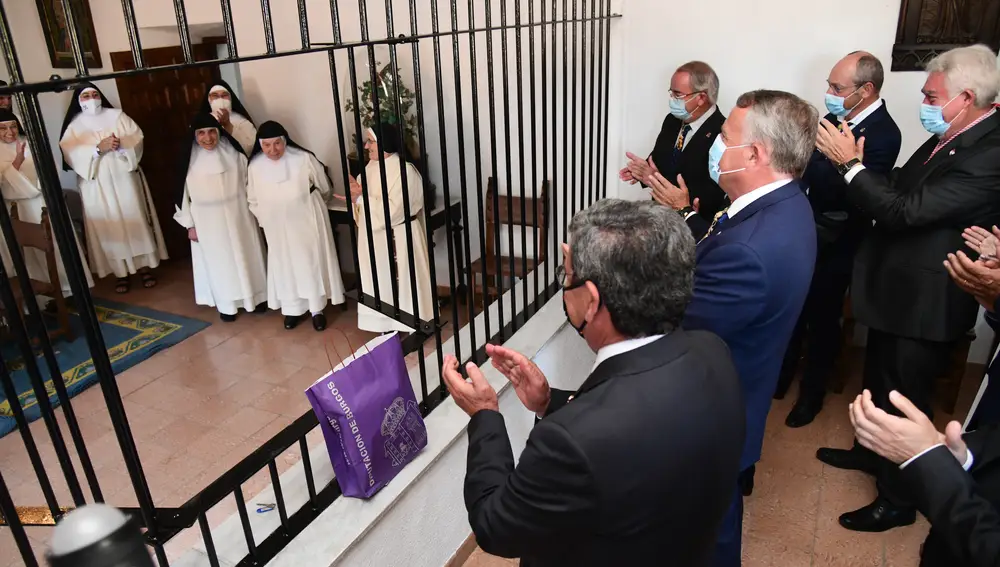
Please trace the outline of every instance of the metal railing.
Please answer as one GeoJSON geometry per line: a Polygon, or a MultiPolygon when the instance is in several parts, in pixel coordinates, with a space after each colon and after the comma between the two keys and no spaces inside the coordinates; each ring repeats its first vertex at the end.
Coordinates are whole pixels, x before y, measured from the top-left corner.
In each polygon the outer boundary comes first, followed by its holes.
{"type": "MultiPolygon", "coordinates": [[[[418,352],[422,413],[427,414],[448,396],[437,377],[446,347],[460,360],[484,363],[486,342],[503,343],[556,292],[555,269],[571,215],[606,195],[611,35],[611,0],[589,1],[573,0],[467,0],[466,21],[460,22],[458,0],[448,2],[450,29],[443,29],[438,1],[408,0],[409,29],[396,35],[393,0],[385,0],[386,37],[370,38],[367,1],[358,0],[362,38],[357,41],[343,41],[339,1],[330,0],[333,43],[312,43],[306,0],[297,0],[300,49],[277,50],[270,1],[260,1],[266,53],[240,55],[231,0],[220,0],[228,57],[196,62],[183,0],[173,1],[184,64],[146,67],[133,0],[121,0],[122,11],[135,69],[89,75],[73,0],[62,0],[76,76],[26,83],[4,6],[0,2],[0,48],[12,82],[0,94],[13,94],[20,110],[45,201],[97,375],[138,506],[127,511],[138,519],[161,567],[169,564],[164,545],[181,531],[198,524],[211,565],[220,565],[206,512],[232,495],[236,502],[249,552],[238,565],[264,565],[341,494],[336,480],[316,487],[305,436],[318,425],[312,411],[304,414],[177,508],[157,506],[150,492],[101,331],[41,111],[38,95],[65,90],[83,82],[324,52],[328,54],[342,174],[339,181],[347,188],[349,167],[342,103],[337,54],[345,53],[354,109],[359,106],[358,57],[368,66],[371,84],[376,84],[375,46],[388,47],[392,74],[403,68],[398,50],[409,48],[414,84],[419,160],[426,185],[433,181],[443,192],[449,297],[442,300],[433,284],[433,313],[419,313],[413,239],[424,238],[432,251],[437,230],[427,218],[425,234],[416,234],[412,222],[404,222],[413,314],[400,309],[397,266],[390,260],[391,301],[380,293],[375,246],[368,247],[374,289],[358,289],[353,299],[416,330],[404,342],[404,352],[418,352]],[[257,545],[245,507],[244,484],[266,467],[274,488],[280,527],[257,545]],[[297,444],[303,461],[309,501],[298,510],[288,511],[278,478],[277,457],[297,444]],[[430,180],[424,113],[436,111],[440,148],[438,177],[430,180]],[[548,187],[542,207],[548,238],[540,243],[538,225],[528,234],[528,201],[537,205],[540,187],[548,187]],[[433,94],[427,95],[421,78],[430,75],[420,57],[420,43],[429,40],[433,47],[433,94]],[[498,178],[491,207],[497,217],[505,198],[507,216],[488,223],[484,205],[486,178],[498,178]],[[477,48],[485,38],[487,90],[480,92],[477,48]],[[437,365],[428,369],[422,348],[433,338],[437,365]],[[418,15],[430,7],[431,30],[418,30],[418,15]],[[451,40],[452,71],[442,62],[442,43],[451,40]],[[501,224],[508,226],[506,266],[502,266],[501,224]],[[446,144],[453,134],[459,139],[457,155],[450,156],[446,144]],[[471,106],[471,157],[468,153],[467,103],[471,106]],[[480,110],[487,96],[488,128],[482,128],[480,110]],[[446,103],[446,83],[453,83],[454,109],[446,103]],[[517,212],[520,220],[520,256],[514,244],[517,212]],[[497,90],[495,48],[499,38],[500,85],[497,90]],[[501,99],[503,131],[498,133],[497,96],[501,99]],[[492,223],[494,250],[487,250],[487,226],[492,223]],[[521,187],[520,211],[514,207],[516,186],[521,187]],[[468,226],[456,239],[460,214],[468,226]],[[478,254],[483,270],[475,271],[472,258],[478,254]],[[450,347],[441,334],[450,324],[450,347]],[[450,305],[450,313],[438,312],[442,301],[450,305]],[[457,178],[448,165],[457,160],[457,178]],[[515,77],[513,89],[510,80],[511,58],[515,77]],[[515,55],[509,54],[512,33],[515,55]]],[[[58,519],[66,509],[105,500],[52,348],[6,206],[0,208],[0,222],[27,312],[18,309],[11,274],[0,264],[0,301],[25,365],[73,504],[59,501],[18,398],[7,363],[0,355],[0,380],[45,501],[42,525],[58,519]],[[46,375],[53,385],[70,438],[66,441],[46,388],[46,375]],[[71,442],[90,493],[88,498],[71,458],[71,442]],[[36,361],[40,350],[45,370],[36,361]]],[[[28,567],[38,564],[17,506],[36,503],[14,503],[0,473],[0,512],[28,567]]],[[[398,82],[394,81],[393,109],[380,108],[379,96],[372,99],[376,124],[387,110],[401,116],[398,82]]],[[[409,192],[416,189],[402,167],[404,217],[411,220],[409,192]]],[[[357,236],[350,230],[354,273],[360,274],[357,236]]],[[[367,242],[373,243],[371,210],[364,206],[367,242]]],[[[369,203],[369,178],[361,176],[362,196],[369,203]]],[[[392,226],[387,200],[381,212],[387,228],[392,226]]],[[[385,163],[379,162],[381,187],[387,185],[385,163]]],[[[363,132],[360,113],[354,112],[354,131],[363,132]]],[[[437,270],[431,253],[430,280],[436,285],[437,270]]],[[[365,154],[358,134],[356,155],[365,154]]],[[[394,258],[389,236],[387,257],[394,258]]],[[[400,148],[407,144],[400,128],[400,148]]],[[[346,209],[353,226],[353,208],[346,209]]]]}

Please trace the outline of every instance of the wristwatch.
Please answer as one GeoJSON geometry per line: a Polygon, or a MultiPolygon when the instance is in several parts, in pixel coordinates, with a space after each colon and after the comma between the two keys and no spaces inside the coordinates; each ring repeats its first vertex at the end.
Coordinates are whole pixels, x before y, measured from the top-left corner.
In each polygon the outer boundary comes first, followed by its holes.
{"type": "Polygon", "coordinates": [[[843,164],[838,165],[837,168],[841,175],[846,175],[854,167],[861,164],[861,162],[856,156],[843,164]]]}
{"type": "Polygon", "coordinates": [[[689,206],[687,206],[683,208],[677,211],[677,212],[683,216],[687,216],[690,213],[694,212],[694,211],[693,207],[689,206]]]}

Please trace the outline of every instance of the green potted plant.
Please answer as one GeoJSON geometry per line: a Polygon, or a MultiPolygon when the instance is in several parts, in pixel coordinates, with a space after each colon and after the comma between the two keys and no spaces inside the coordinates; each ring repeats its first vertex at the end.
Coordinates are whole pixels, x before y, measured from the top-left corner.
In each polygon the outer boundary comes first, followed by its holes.
{"type": "MultiPolygon", "coordinates": [[[[397,72],[394,74],[390,64],[375,63],[380,69],[376,76],[376,85],[370,80],[363,82],[359,88],[358,105],[355,106],[353,97],[345,103],[345,110],[350,113],[359,113],[363,131],[373,126],[375,121],[374,102],[378,96],[379,117],[382,122],[401,126],[407,150],[412,160],[419,161],[420,154],[416,136],[417,124],[415,113],[415,93],[405,85],[397,72]],[[398,94],[399,114],[394,98],[398,94]]],[[[355,174],[367,164],[367,155],[358,157],[359,138],[356,132],[349,154],[352,169],[355,174]]],[[[418,168],[422,170],[421,164],[417,163],[418,168]]],[[[365,138],[360,139],[362,145],[365,138]]]]}

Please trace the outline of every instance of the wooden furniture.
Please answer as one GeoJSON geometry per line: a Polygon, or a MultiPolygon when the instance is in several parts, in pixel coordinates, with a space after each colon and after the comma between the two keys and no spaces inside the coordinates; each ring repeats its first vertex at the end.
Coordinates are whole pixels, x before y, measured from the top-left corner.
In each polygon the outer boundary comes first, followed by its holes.
{"type": "Polygon", "coordinates": [[[495,178],[489,177],[486,195],[485,221],[486,255],[472,263],[471,268],[472,273],[482,278],[485,292],[480,299],[485,306],[492,298],[505,291],[508,279],[512,281],[517,278],[522,278],[547,258],[548,239],[546,211],[548,180],[544,181],[536,199],[525,197],[508,197],[497,194],[495,178]],[[498,248],[495,240],[499,226],[507,226],[508,231],[520,227],[531,230],[538,239],[538,256],[534,258],[519,258],[516,250],[507,251],[509,255],[496,256],[498,248]],[[501,281],[499,290],[497,285],[498,273],[501,281]]]}
{"type": "MultiPolygon", "coordinates": [[[[69,312],[66,300],[63,294],[57,266],[57,254],[46,207],[42,209],[41,221],[37,224],[19,220],[16,205],[10,212],[11,221],[16,240],[25,258],[29,257],[28,248],[43,251],[49,282],[34,279],[30,280],[33,295],[41,295],[51,298],[55,306],[58,325],[56,329],[47,331],[51,340],[61,336],[70,342],[75,339],[70,323],[69,312]]],[[[17,307],[23,314],[25,298],[20,285],[12,285],[17,307]]]]}

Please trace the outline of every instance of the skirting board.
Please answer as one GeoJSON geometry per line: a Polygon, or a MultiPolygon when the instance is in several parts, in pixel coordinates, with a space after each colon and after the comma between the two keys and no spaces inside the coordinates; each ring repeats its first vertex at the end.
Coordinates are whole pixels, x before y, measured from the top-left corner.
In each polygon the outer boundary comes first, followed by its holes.
{"type": "Polygon", "coordinates": [[[474,534],[470,533],[470,534],[444,567],[462,567],[476,549],[477,545],[474,534]]]}

